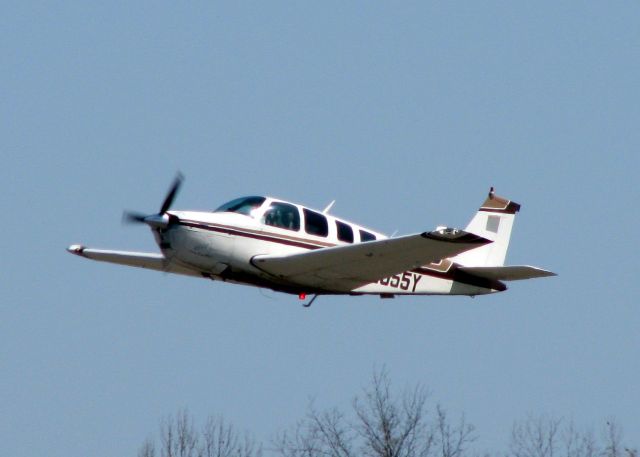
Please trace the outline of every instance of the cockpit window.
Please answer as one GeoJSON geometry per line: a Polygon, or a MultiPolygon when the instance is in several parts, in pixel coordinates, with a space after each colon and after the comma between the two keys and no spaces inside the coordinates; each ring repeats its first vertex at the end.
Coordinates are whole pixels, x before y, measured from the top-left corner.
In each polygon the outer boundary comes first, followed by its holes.
{"type": "Polygon", "coordinates": [[[264,224],[289,230],[298,231],[300,228],[300,217],[298,209],[296,206],[290,204],[278,202],[273,202],[266,211],[263,217],[264,224]]]}
{"type": "Polygon", "coordinates": [[[241,214],[246,215],[250,215],[251,211],[261,206],[265,202],[265,197],[253,196],[248,197],[244,197],[235,199],[219,207],[215,212],[232,212],[241,214]]]}

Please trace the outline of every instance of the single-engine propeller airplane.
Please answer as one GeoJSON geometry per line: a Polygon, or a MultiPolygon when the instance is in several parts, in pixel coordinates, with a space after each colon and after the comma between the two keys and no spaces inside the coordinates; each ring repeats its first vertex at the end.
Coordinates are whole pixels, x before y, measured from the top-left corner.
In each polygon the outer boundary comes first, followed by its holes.
{"type": "Polygon", "coordinates": [[[124,213],[124,222],[147,224],[150,228],[162,253],[135,252],[95,249],[75,244],[67,248],[69,252],[88,259],[271,289],[280,292],[296,294],[303,300],[309,295],[313,295],[307,307],[320,295],[378,295],[382,298],[392,298],[398,295],[483,295],[507,290],[505,281],[551,276],[556,274],[540,268],[524,265],[504,266],[515,214],[521,209],[519,204],[495,195],[493,188],[478,211],[464,230],[445,227],[410,235],[391,237],[328,214],[333,202],[321,212],[279,199],[262,196],[252,196],[235,199],[212,211],[175,211],[170,209],[183,181],[182,175],[177,175],[157,214],[124,213]]]}

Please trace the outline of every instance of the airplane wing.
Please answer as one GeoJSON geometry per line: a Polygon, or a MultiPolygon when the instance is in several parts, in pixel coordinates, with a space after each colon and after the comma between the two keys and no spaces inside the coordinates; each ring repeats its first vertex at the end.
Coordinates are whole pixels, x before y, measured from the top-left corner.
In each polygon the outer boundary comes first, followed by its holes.
{"type": "Polygon", "coordinates": [[[267,255],[257,256],[252,259],[253,265],[265,272],[288,282],[308,287],[312,290],[324,290],[336,292],[347,292],[365,284],[408,270],[437,261],[486,244],[492,241],[461,230],[445,229],[400,237],[320,249],[308,252],[284,256],[273,256],[267,255]]]}
{"type": "Polygon", "coordinates": [[[458,269],[473,275],[476,276],[493,280],[504,281],[520,280],[552,276],[556,276],[556,273],[536,267],[524,265],[515,265],[511,266],[500,266],[486,267],[482,266],[478,267],[467,267],[459,266],[458,269]]]}
{"type": "Polygon", "coordinates": [[[78,245],[73,245],[66,249],[73,254],[93,260],[148,269],[171,273],[202,277],[200,272],[183,267],[174,263],[159,253],[153,253],[122,251],[93,249],[78,245]]]}

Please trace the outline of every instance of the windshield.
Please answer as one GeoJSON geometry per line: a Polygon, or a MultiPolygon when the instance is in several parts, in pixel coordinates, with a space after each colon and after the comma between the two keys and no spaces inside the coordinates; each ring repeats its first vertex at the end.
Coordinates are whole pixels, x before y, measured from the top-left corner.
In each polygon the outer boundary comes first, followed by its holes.
{"type": "Polygon", "coordinates": [[[251,211],[261,206],[265,202],[265,197],[253,196],[248,197],[244,197],[235,199],[219,207],[215,212],[232,212],[241,214],[246,215],[250,215],[251,211]]]}

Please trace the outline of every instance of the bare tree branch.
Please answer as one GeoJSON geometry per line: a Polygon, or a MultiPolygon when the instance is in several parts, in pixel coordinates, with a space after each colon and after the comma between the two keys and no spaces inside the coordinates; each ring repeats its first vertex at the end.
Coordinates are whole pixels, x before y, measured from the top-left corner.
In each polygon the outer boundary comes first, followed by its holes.
{"type": "Polygon", "coordinates": [[[345,422],[344,415],[336,409],[334,409],[320,413],[312,408],[308,414],[308,419],[312,436],[316,437],[321,444],[319,447],[322,454],[331,457],[353,457],[352,447],[353,435],[350,425],[345,422]]]}
{"type": "Polygon", "coordinates": [[[465,415],[461,415],[460,424],[456,427],[452,427],[447,418],[445,410],[438,404],[436,411],[437,415],[436,422],[437,438],[439,442],[441,452],[439,457],[461,457],[465,452],[468,445],[475,440],[473,433],[475,429],[472,425],[466,423],[465,415]]]}
{"type": "Polygon", "coordinates": [[[622,431],[616,422],[614,418],[607,419],[604,435],[605,446],[602,453],[603,457],[622,457],[622,431]]]}
{"type": "Polygon", "coordinates": [[[161,424],[161,457],[196,457],[196,449],[198,445],[198,435],[193,424],[193,420],[186,409],[178,412],[175,418],[171,416],[167,417],[161,424]]]}
{"type": "Polygon", "coordinates": [[[581,433],[577,431],[572,421],[562,430],[561,438],[564,449],[564,453],[565,457],[598,457],[599,451],[596,442],[592,433],[590,432],[581,433]]]}
{"type": "Polygon", "coordinates": [[[523,422],[516,422],[513,427],[512,432],[510,449],[513,457],[553,457],[558,447],[558,433],[561,420],[543,417],[537,418],[530,416],[523,422]]]}
{"type": "Polygon", "coordinates": [[[138,452],[138,457],[155,457],[155,445],[152,439],[147,439],[140,448],[138,452]]]}
{"type": "Polygon", "coordinates": [[[572,422],[565,423],[562,427],[562,420],[543,417],[535,418],[530,416],[526,421],[514,424],[511,440],[510,450],[513,457],[554,457],[554,454],[562,453],[564,457],[635,457],[636,450],[624,447],[622,443],[622,431],[613,419],[607,421],[602,435],[603,439],[602,445],[599,445],[591,432],[582,433],[577,430],[572,422]]]}
{"type": "Polygon", "coordinates": [[[294,430],[290,432],[285,431],[279,434],[273,442],[274,446],[273,450],[283,457],[318,457],[326,454],[322,452],[318,436],[309,425],[308,418],[297,423],[294,430]]]}
{"type": "Polygon", "coordinates": [[[247,434],[241,438],[238,433],[231,424],[226,424],[224,420],[221,416],[215,418],[210,416],[201,431],[201,444],[198,450],[198,457],[259,457],[261,454],[261,449],[255,445],[253,438],[247,434]]]}
{"type": "Polygon", "coordinates": [[[425,423],[425,413],[426,391],[419,385],[413,391],[405,392],[400,402],[391,395],[391,385],[387,372],[383,370],[373,374],[371,390],[365,390],[362,399],[357,397],[352,404],[357,420],[354,425],[354,429],[361,440],[361,452],[366,457],[426,457],[429,453],[434,438],[425,423]]]}

